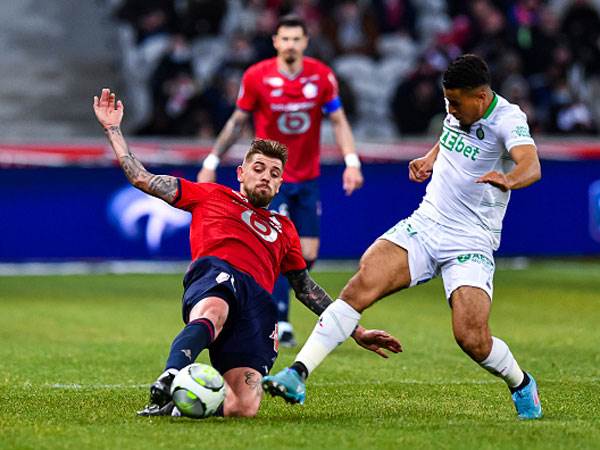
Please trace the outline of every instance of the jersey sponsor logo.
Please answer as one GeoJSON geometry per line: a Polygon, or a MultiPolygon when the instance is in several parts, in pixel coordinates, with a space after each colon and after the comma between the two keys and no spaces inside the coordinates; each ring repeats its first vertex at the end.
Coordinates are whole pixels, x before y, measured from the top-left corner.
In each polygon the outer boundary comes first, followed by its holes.
{"type": "Polygon", "coordinates": [[[306,83],[302,89],[302,93],[306,98],[311,99],[316,97],[318,93],[318,88],[316,84],[309,82],[307,83],[306,83]]]}
{"type": "Polygon", "coordinates": [[[291,102],[289,103],[273,103],[270,105],[272,111],[281,112],[295,112],[312,109],[316,106],[316,102],[291,102]]]}
{"type": "Polygon", "coordinates": [[[276,241],[278,237],[278,233],[276,229],[266,220],[251,210],[247,210],[242,213],[241,217],[244,222],[260,237],[264,240],[271,243],[276,241]]]}
{"type": "Polygon", "coordinates": [[[495,267],[493,261],[489,258],[482,254],[476,253],[469,253],[467,254],[462,254],[457,257],[457,261],[461,264],[463,264],[469,261],[482,265],[488,269],[495,267]]]}
{"type": "Polygon", "coordinates": [[[275,89],[270,92],[271,97],[278,97],[282,96],[283,92],[283,89],[275,89]]]}
{"type": "Polygon", "coordinates": [[[315,74],[307,77],[301,77],[300,79],[300,83],[303,84],[307,82],[308,81],[317,81],[320,79],[320,75],[319,74],[315,74]]]}
{"type": "Polygon", "coordinates": [[[269,78],[265,78],[265,83],[272,87],[276,88],[280,88],[284,85],[284,81],[282,78],[278,77],[267,77],[269,78]]]}
{"type": "Polygon", "coordinates": [[[440,139],[440,145],[447,150],[451,152],[455,152],[461,154],[466,158],[475,161],[478,155],[481,151],[481,149],[475,146],[466,144],[464,141],[464,135],[448,128],[444,127],[442,135],[440,139]]]}
{"type": "Polygon", "coordinates": [[[514,128],[511,132],[512,135],[518,137],[531,137],[530,134],[528,126],[520,125],[514,128]]]}
{"type": "Polygon", "coordinates": [[[311,121],[310,116],[307,112],[301,111],[295,112],[288,112],[281,114],[277,120],[278,129],[284,134],[304,134],[310,127],[311,121]]]}

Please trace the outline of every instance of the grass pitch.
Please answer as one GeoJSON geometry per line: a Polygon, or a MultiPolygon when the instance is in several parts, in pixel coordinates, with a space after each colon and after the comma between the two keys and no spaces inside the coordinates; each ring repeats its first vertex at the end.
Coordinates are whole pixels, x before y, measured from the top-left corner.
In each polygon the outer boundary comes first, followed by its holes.
{"type": "MultiPolygon", "coordinates": [[[[450,315],[439,280],[392,296],[368,311],[361,322],[367,327],[385,328],[401,338],[406,351],[385,361],[349,342],[337,349],[309,379],[306,406],[289,406],[279,399],[265,398],[259,416],[253,419],[138,418],[135,413],[147,400],[147,386],[161,371],[171,340],[180,329],[180,277],[168,275],[114,275],[0,278],[0,449],[87,449],[188,448],[227,449],[466,448],[600,448],[600,264],[542,263],[522,271],[497,270],[491,326],[494,334],[507,341],[520,364],[537,378],[545,416],[541,421],[518,422],[505,384],[476,366],[455,346],[450,329],[450,315]]],[[[315,316],[295,301],[292,315],[300,341],[306,339],[315,322],[315,316]]],[[[350,273],[316,273],[315,278],[333,295],[338,293],[350,273]]],[[[282,349],[275,370],[291,362],[296,350],[282,349]]]]}

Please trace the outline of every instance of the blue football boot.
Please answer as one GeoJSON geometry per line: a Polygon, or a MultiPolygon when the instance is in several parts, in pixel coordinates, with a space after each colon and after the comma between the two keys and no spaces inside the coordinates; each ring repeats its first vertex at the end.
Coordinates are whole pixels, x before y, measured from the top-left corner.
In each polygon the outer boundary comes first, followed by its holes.
{"type": "Polygon", "coordinates": [[[300,375],[294,370],[289,368],[285,368],[274,375],[270,375],[262,377],[262,386],[264,391],[271,394],[271,396],[278,396],[283,398],[286,402],[294,404],[296,403],[303,404],[306,396],[305,384],[300,375]]]}
{"type": "Polygon", "coordinates": [[[542,408],[538,393],[536,381],[528,372],[527,374],[530,379],[529,383],[525,386],[512,394],[512,399],[515,405],[519,419],[524,420],[537,419],[542,417],[542,408]]]}

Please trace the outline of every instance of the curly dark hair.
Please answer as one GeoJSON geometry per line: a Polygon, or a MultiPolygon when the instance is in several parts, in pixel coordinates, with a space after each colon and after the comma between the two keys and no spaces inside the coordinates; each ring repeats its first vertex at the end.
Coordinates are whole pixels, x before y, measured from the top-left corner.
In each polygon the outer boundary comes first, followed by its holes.
{"type": "Polygon", "coordinates": [[[450,63],[443,76],[443,86],[447,89],[471,89],[486,85],[490,85],[490,74],[489,69],[485,61],[479,56],[472,54],[466,54],[457,58],[450,63]]]}

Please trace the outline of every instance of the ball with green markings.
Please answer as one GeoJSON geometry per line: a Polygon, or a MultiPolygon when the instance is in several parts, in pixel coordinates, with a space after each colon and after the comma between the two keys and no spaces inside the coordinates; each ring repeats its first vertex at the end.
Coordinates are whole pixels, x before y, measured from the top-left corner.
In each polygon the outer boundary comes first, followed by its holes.
{"type": "Polygon", "coordinates": [[[226,388],[224,380],[220,373],[215,369],[209,365],[198,363],[194,363],[180,370],[174,379],[171,388],[171,395],[176,406],[182,415],[194,418],[204,418],[213,415],[218,409],[224,401],[226,393],[226,388]]]}

